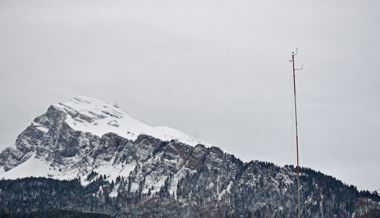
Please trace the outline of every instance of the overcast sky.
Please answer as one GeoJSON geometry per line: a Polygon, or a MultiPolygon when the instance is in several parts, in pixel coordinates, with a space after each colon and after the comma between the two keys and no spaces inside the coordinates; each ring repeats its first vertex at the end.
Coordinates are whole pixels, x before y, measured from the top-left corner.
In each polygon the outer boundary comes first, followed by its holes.
{"type": "Polygon", "coordinates": [[[295,154],[290,54],[295,47],[299,48],[299,53],[296,57],[296,65],[304,65],[304,70],[297,72],[300,132],[301,164],[323,172],[363,189],[375,190],[380,188],[380,12],[380,0],[323,0],[319,1],[297,0],[260,1],[254,0],[218,0],[168,1],[164,0],[114,1],[29,1],[0,0],[0,148],[12,145],[18,135],[37,116],[45,112],[49,105],[80,95],[116,102],[127,114],[150,125],[163,125],[173,127],[199,139],[215,145],[245,160],[265,160],[281,165],[295,163],[295,154]]]}

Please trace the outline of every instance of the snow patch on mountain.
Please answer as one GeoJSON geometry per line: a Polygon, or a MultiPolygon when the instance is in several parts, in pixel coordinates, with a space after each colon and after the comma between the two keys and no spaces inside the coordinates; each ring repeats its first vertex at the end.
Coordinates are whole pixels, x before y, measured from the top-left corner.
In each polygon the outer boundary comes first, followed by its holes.
{"type": "Polygon", "coordinates": [[[14,179],[30,177],[38,177],[53,178],[63,180],[69,180],[73,179],[77,177],[78,171],[74,170],[70,172],[61,172],[57,169],[55,169],[49,165],[49,163],[38,158],[33,155],[28,159],[24,162],[17,166],[11,170],[2,173],[0,177],[6,179],[14,179]]]}
{"type": "Polygon", "coordinates": [[[110,181],[115,181],[118,176],[128,177],[131,171],[132,172],[136,166],[136,163],[126,164],[120,164],[116,165],[110,164],[113,162],[111,161],[109,162],[107,164],[107,162],[95,169],[93,171],[101,175],[105,175],[107,180],[110,181]]]}
{"type": "Polygon", "coordinates": [[[49,129],[46,127],[38,123],[34,122],[33,121],[31,125],[34,126],[39,130],[44,133],[48,133],[49,129]]]}

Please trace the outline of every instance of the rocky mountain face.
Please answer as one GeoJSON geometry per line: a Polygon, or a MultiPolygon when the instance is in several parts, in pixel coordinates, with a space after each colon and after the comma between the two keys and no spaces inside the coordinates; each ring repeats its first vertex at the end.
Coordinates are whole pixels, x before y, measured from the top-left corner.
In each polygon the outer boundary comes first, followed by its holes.
{"type": "MultiPolygon", "coordinates": [[[[16,212],[26,212],[57,209],[91,212],[119,217],[256,217],[260,218],[279,217],[296,217],[296,196],[295,171],[292,166],[279,167],[273,164],[259,161],[244,162],[216,147],[206,146],[178,131],[165,127],[151,127],[127,116],[114,104],[90,98],[80,97],[69,101],[50,106],[46,113],[36,118],[18,137],[14,147],[6,148],[0,155],[0,202],[1,208],[16,212]]],[[[360,192],[353,186],[346,185],[330,176],[308,169],[302,169],[301,181],[302,217],[376,217],[380,210],[380,196],[376,193],[360,192]]]]}

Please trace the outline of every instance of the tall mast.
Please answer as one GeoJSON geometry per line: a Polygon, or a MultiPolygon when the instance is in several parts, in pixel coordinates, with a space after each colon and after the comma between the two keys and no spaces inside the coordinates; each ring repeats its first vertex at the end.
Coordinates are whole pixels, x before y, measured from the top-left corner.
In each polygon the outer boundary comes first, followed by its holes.
{"type": "Polygon", "coordinates": [[[292,64],[293,82],[293,88],[294,102],[295,122],[295,128],[296,132],[295,136],[296,148],[296,159],[297,167],[296,165],[297,183],[297,208],[298,218],[302,217],[301,216],[300,196],[300,175],[299,156],[299,149],[298,130],[298,121],[297,102],[296,82],[296,73],[295,75],[296,70],[300,70],[303,68],[299,69],[296,69],[295,66],[295,57],[297,54],[298,51],[297,48],[295,52],[292,52],[292,61],[291,59],[292,64]]]}

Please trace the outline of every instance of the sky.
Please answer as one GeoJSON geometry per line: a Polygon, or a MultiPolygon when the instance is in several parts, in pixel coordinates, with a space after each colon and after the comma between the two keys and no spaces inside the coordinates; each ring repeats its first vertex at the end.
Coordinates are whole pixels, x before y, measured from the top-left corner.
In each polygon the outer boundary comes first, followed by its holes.
{"type": "Polygon", "coordinates": [[[118,103],[121,109],[132,117],[153,126],[169,126],[182,131],[202,141],[215,145],[245,161],[254,160],[269,161],[279,165],[295,164],[294,115],[292,92],[291,52],[298,48],[296,66],[304,65],[303,71],[297,71],[297,80],[301,165],[315,169],[363,189],[373,190],[380,189],[380,61],[380,0],[336,0],[332,1],[288,0],[275,1],[243,0],[232,1],[220,0],[200,0],[186,1],[178,0],[100,1],[96,0],[78,1],[0,0],[0,149],[13,145],[17,135],[27,127],[35,117],[45,112],[49,105],[78,96],[88,96],[118,103]]]}

